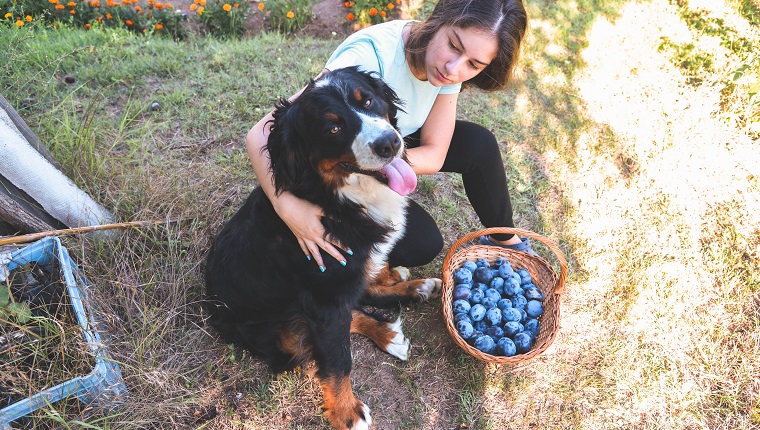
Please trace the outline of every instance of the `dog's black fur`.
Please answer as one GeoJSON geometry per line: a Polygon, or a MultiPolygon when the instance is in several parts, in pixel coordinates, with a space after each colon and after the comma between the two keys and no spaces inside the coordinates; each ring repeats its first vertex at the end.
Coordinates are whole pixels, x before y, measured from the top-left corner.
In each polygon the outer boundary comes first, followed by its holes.
{"type": "MultiPolygon", "coordinates": [[[[275,189],[279,192],[287,191],[322,208],[324,215],[322,221],[327,234],[352,250],[352,255],[345,254],[346,266],[324,253],[325,271],[306,258],[294,235],[278,216],[261,188],[254,189],[242,208],[233,216],[218,235],[208,255],[206,270],[207,306],[210,324],[229,342],[241,345],[264,359],[275,373],[314,360],[324,391],[328,418],[335,428],[366,428],[371,421],[366,406],[343,391],[351,369],[349,331],[367,334],[383,349],[389,350],[388,339],[394,336],[407,344],[400,329],[393,331],[388,322],[374,321],[366,314],[357,314],[357,304],[387,304],[389,297],[396,301],[423,299],[440,286],[440,281],[420,288],[419,283],[405,289],[376,289],[369,295],[368,288],[379,277],[389,275],[385,258],[404,230],[406,199],[388,188],[376,171],[403,154],[403,140],[394,127],[400,99],[381,79],[352,67],[330,72],[309,84],[300,96],[292,102],[281,101],[276,108],[266,151],[270,157],[275,189]],[[391,333],[377,334],[377,328],[391,333]]],[[[396,272],[393,283],[407,280],[396,272]]]]}

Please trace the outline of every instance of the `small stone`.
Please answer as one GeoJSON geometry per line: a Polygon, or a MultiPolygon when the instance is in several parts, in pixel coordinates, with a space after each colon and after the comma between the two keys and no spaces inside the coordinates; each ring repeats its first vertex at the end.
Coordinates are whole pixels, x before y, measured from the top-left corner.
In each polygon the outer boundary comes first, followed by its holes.
{"type": "Polygon", "coordinates": [[[68,84],[73,84],[76,82],[76,78],[72,76],[67,76],[64,78],[64,82],[68,84]]]}

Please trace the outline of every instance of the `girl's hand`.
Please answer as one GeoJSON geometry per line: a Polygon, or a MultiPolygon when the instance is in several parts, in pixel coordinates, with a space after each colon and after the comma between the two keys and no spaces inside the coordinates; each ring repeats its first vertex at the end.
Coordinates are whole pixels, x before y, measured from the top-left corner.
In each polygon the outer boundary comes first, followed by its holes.
{"type": "Polygon", "coordinates": [[[312,257],[323,272],[325,267],[320,250],[320,248],[339,261],[342,265],[346,265],[346,260],[338,248],[349,251],[339,243],[326,235],[321,219],[324,215],[320,207],[284,191],[272,203],[277,213],[290,229],[296,237],[302,250],[307,258],[312,257]]]}

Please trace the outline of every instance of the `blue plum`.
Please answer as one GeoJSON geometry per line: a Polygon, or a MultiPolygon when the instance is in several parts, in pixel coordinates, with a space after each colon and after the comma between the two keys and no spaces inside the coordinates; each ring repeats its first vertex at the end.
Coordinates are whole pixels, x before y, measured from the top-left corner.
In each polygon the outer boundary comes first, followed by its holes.
{"type": "Polygon", "coordinates": [[[474,327],[476,331],[484,332],[488,325],[485,320],[479,320],[481,321],[477,321],[473,322],[473,327],[474,327]]]}
{"type": "Polygon", "coordinates": [[[473,272],[472,272],[465,268],[460,268],[455,270],[453,274],[453,280],[455,284],[471,284],[473,280],[473,272]]]}
{"type": "Polygon", "coordinates": [[[484,297],[484,292],[478,289],[473,289],[470,296],[469,301],[474,304],[482,303],[481,302],[484,297]]]}
{"type": "Polygon", "coordinates": [[[453,302],[452,306],[454,313],[469,313],[471,309],[471,305],[469,301],[465,300],[457,300],[453,302]]]}
{"type": "Polygon", "coordinates": [[[511,338],[505,337],[501,337],[497,343],[496,349],[496,353],[500,355],[507,356],[514,356],[516,353],[516,347],[514,343],[511,338]]]}
{"type": "Polygon", "coordinates": [[[504,331],[501,327],[497,326],[490,326],[483,330],[483,333],[489,336],[490,336],[496,341],[502,337],[504,336],[504,331]]]}
{"type": "Polygon", "coordinates": [[[507,309],[512,307],[512,304],[510,300],[506,298],[501,298],[497,303],[497,308],[498,308],[503,311],[507,309]]]}
{"type": "MultiPolygon", "coordinates": [[[[545,298],[544,294],[536,287],[535,286],[531,287],[528,287],[524,289],[524,296],[529,300],[536,300],[541,301],[545,298]]],[[[533,284],[528,284],[531,285],[533,284]]]]}
{"type": "Polygon", "coordinates": [[[508,308],[502,312],[502,319],[505,321],[509,321],[518,322],[521,320],[522,316],[518,309],[514,308],[508,308]]]}
{"type": "Polygon", "coordinates": [[[474,280],[478,282],[482,282],[486,284],[490,283],[493,276],[490,268],[486,267],[479,267],[472,275],[474,280]]]}
{"type": "Polygon", "coordinates": [[[484,334],[476,339],[473,346],[477,349],[487,354],[491,354],[495,351],[496,345],[495,341],[489,336],[484,334]]]}
{"type": "Polygon", "coordinates": [[[475,262],[469,261],[465,261],[462,265],[462,267],[471,271],[472,272],[474,272],[477,268],[478,267],[475,262]]]}
{"type": "Polygon", "coordinates": [[[505,323],[503,327],[506,336],[513,338],[516,334],[520,333],[524,330],[524,326],[520,323],[515,321],[510,321],[505,323]]]}
{"type": "Polygon", "coordinates": [[[485,267],[489,268],[490,266],[490,262],[489,264],[488,260],[481,258],[476,261],[476,265],[479,267],[485,267]]]}
{"type": "Polygon", "coordinates": [[[544,310],[541,302],[537,300],[528,301],[525,309],[527,314],[532,318],[536,318],[542,314],[544,310]]]}
{"type": "Polygon", "coordinates": [[[453,320],[455,324],[460,321],[464,320],[470,322],[472,322],[468,312],[458,312],[460,313],[455,313],[453,320]]]}
{"type": "Polygon", "coordinates": [[[509,264],[509,261],[504,257],[499,257],[494,260],[493,266],[498,268],[499,267],[502,265],[507,264],[509,264]]]}
{"type": "Polygon", "coordinates": [[[519,309],[524,309],[527,304],[527,299],[522,295],[518,294],[511,298],[512,304],[513,307],[519,309]]]}
{"type": "Polygon", "coordinates": [[[470,308],[470,317],[471,317],[473,321],[482,321],[485,316],[487,309],[481,304],[476,304],[470,308]]]}
{"type": "Polygon", "coordinates": [[[532,282],[532,278],[528,270],[523,268],[516,271],[519,276],[520,276],[521,281],[521,285],[525,285],[530,283],[532,282]]]}
{"type": "Polygon", "coordinates": [[[487,310],[484,320],[491,325],[499,325],[502,320],[502,312],[498,307],[494,307],[487,310]]]}
{"type": "Polygon", "coordinates": [[[536,319],[530,319],[524,324],[524,328],[525,332],[529,332],[532,336],[534,340],[538,335],[540,331],[540,324],[538,320],[536,319]]]}
{"type": "Polygon", "coordinates": [[[481,303],[487,310],[492,308],[496,308],[496,305],[497,301],[490,297],[484,297],[481,301],[481,303]]]}
{"type": "Polygon", "coordinates": [[[452,296],[454,300],[469,300],[471,293],[471,288],[466,284],[460,284],[455,286],[453,291],[452,296]]]}
{"type": "Polygon", "coordinates": [[[513,339],[517,352],[521,354],[529,351],[532,345],[532,341],[531,337],[528,333],[522,332],[515,335],[513,339]]]}
{"type": "Polygon", "coordinates": [[[467,321],[460,321],[456,323],[456,328],[458,332],[463,339],[467,339],[471,337],[474,331],[474,329],[471,323],[467,321]]]}
{"type": "Polygon", "coordinates": [[[498,266],[499,275],[503,278],[507,278],[511,276],[514,272],[513,268],[509,262],[504,263],[498,266]]]}
{"type": "Polygon", "coordinates": [[[473,289],[478,289],[484,292],[490,287],[486,284],[481,282],[474,282],[472,286],[473,289]]]}
{"type": "Polygon", "coordinates": [[[496,289],[490,288],[485,291],[485,297],[491,298],[492,299],[496,302],[501,299],[501,295],[496,289]]]}
{"type": "Polygon", "coordinates": [[[491,281],[489,285],[490,288],[495,290],[501,294],[504,290],[504,283],[505,283],[503,278],[498,276],[495,276],[491,281]]]}

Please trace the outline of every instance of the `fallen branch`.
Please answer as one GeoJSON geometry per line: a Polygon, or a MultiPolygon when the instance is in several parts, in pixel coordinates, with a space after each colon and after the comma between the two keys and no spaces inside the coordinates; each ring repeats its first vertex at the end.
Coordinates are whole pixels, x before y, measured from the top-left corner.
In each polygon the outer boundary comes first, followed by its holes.
{"type": "Polygon", "coordinates": [[[173,220],[154,220],[150,221],[139,221],[91,226],[54,230],[28,234],[24,235],[0,238],[0,246],[4,245],[29,242],[37,240],[45,237],[52,236],[87,233],[97,231],[126,228],[145,227],[155,225],[176,222],[173,220]]]}

